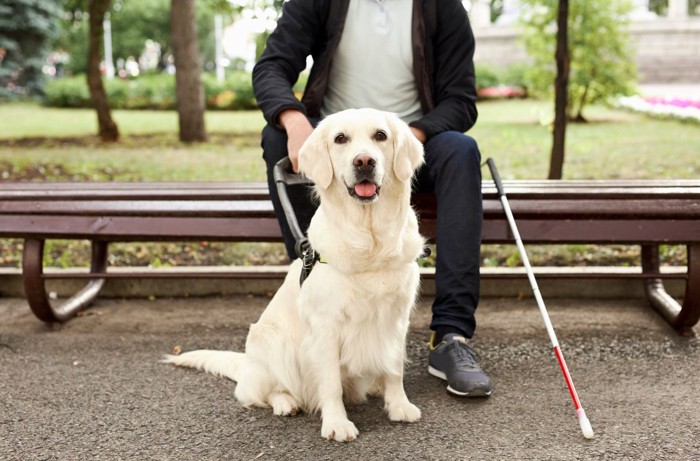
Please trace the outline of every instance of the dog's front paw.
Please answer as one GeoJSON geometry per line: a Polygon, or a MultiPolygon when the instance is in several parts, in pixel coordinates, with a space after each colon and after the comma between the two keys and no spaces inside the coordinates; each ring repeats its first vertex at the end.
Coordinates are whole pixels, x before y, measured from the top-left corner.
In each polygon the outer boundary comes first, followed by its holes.
{"type": "Polygon", "coordinates": [[[324,420],[322,424],[322,437],[328,440],[335,440],[341,442],[349,442],[356,439],[359,433],[359,432],[353,423],[346,419],[341,420],[324,420]]]}
{"type": "Polygon", "coordinates": [[[389,405],[387,407],[388,416],[391,421],[404,422],[415,422],[419,420],[421,416],[421,412],[419,408],[410,402],[405,402],[405,403],[389,405]]]}

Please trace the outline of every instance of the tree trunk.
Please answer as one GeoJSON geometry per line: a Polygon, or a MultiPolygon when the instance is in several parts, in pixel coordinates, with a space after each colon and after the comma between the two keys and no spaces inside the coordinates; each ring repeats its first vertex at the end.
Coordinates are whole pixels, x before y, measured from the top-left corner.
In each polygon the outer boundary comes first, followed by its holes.
{"type": "Polygon", "coordinates": [[[179,122],[179,137],[182,142],[206,141],[206,134],[204,120],[204,93],[201,78],[201,70],[195,12],[195,0],[171,0],[171,38],[175,61],[176,75],[176,97],[179,122]]]}
{"type": "Polygon", "coordinates": [[[586,104],[589,90],[591,84],[587,84],[584,88],[583,94],[580,98],[578,103],[578,107],[576,113],[573,117],[568,117],[573,121],[579,123],[587,123],[587,121],[583,115],[582,111],[586,104]]]}
{"type": "Polygon", "coordinates": [[[88,4],[89,20],[89,43],[87,73],[87,81],[92,103],[97,113],[100,138],[104,141],[116,142],[119,137],[119,130],[112,118],[109,103],[103,83],[100,68],[103,37],[103,23],[105,14],[112,0],[89,0],[88,4]]]}
{"type": "Polygon", "coordinates": [[[563,167],[565,153],[565,144],[567,117],[568,83],[569,69],[568,30],[568,8],[569,4],[568,0],[559,0],[558,4],[557,27],[557,42],[555,56],[557,71],[555,82],[555,113],[552,150],[550,160],[549,179],[562,179],[563,167]]]}

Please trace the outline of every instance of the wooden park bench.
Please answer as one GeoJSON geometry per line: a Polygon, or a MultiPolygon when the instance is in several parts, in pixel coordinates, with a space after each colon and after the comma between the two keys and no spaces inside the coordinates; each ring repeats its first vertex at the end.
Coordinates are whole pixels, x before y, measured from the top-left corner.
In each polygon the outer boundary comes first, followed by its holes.
{"type": "MultiPolygon", "coordinates": [[[[120,277],[208,277],[201,272],[155,273],[151,271],[110,272],[107,267],[109,243],[129,241],[236,241],[279,242],[281,237],[265,183],[189,183],[0,183],[0,237],[24,239],[22,274],[28,303],[36,316],[46,322],[64,321],[95,299],[106,279],[120,277]],[[91,271],[81,274],[44,274],[42,261],[45,239],[87,239],[92,245],[91,271]],[[83,278],[88,282],[81,291],[58,306],[51,306],[44,284],[48,278],[83,278]]],[[[700,180],[614,180],[540,181],[518,180],[503,183],[523,240],[526,244],[596,243],[641,245],[641,269],[634,273],[618,274],[587,272],[584,277],[634,277],[642,280],[650,303],[679,333],[688,333],[700,318],[700,180]],[[659,266],[659,244],[686,245],[688,265],[686,273],[661,273],[659,266]],[[662,280],[672,277],[686,279],[685,299],[680,304],[665,291],[662,280]]],[[[494,186],[490,181],[484,181],[484,243],[514,243],[494,186]]],[[[435,235],[435,202],[431,195],[419,195],[413,198],[421,218],[421,230],[427,238],[435,235]]],[[[231,277],[266,277],[265,273],[238,271],[229,273],[231,277]]],[[[567,277],[566,272],[543,276],[567,277]]],[[[222,277],[217,271],[212,277],[222,277]]]]}

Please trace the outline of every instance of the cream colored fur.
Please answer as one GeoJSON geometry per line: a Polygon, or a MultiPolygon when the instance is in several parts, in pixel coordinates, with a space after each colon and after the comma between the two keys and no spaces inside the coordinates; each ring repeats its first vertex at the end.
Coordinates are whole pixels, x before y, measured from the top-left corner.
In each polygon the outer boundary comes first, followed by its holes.
{"type": "Polygon", "coordinates": [[[299,286],[300,260],[293,262],[286,279],[256,324],[251,325],[244,353],[217,351],[194,351],[164,358],[167,363],[199,369],[237,381],[235,396],[245,406],[271,407],[275,415],[292,415],[300,411],[321,411],[323,437],[340,441],[355,440],[359,431],[348,418],[344,403],[362,402],[370,393],[383,396],[389,420],[413,422],[421,418],[420,410],[408,400],[403,385],[406,334],[419,283],[417,260],[424,245],[410,201],[412,173],[423,163],[423,149],[405,124],[394,115],[369,109],[357,109],[340,112],[322,121],[302,148],[299,161],[301,171],[314,181],[320,204],[308,231],[309,243],[328,263],[317,263],[303,286],[299,286]],[[353,165],[357,157],[370,158],[375,162],[373,179],[380,188],[377,197],[363,201],[349,194],[355,182],[356,169],[353,165]],[[347,142],[337,143],[338,134],[343,134],[347,142]],[[386,134],[386,139],[377,134],[378,130],[386,134]]]}

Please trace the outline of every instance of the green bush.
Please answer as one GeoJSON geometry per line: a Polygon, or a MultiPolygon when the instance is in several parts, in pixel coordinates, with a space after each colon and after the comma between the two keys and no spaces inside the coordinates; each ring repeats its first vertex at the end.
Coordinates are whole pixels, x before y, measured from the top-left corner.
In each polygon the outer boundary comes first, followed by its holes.
{"type": "Polygon", "coordinates": [[[489,67],[479,65],[481,66],[475,66],[475,71],[476,83],[477,89],[499,86],[500,82],[501,84],[498,72],[496,70],[489,67]]]}
{"type": "Polygon", "coordinates": [[[526,72],[529,67],[527,64],[514,64],[504,69],[501,68],[497,69],[485,66],[476,66],[475,70],[477,91],[478,96],[480,100],[507,98],[522,98],[527,97],[527,88],[525,84],[525,76],[526,72]]]}
{"type": "Polygon", "coordinates": [[[222,82],[217,81],[214,75],[208,74],[203,75],[203,82],[205,90],[205,95],[206,105],[208,109],[232,110],[253,109],[257,107],[253,91],[251,77],[249,73],[243,72],[237,72],[230,75],[222,82]]]}
{"type": "Polygon", "coordinates": [[[524,63],[515,63],[508,66],[503,73],[502,79],[502,83],[505,85],[519,87],[526,89],[528,88],[526,75],[532,65],[524,63]]]}
{"type": "Polygon", "coordinates": [[[45,105],[53,107],[67,107],[71,108],[86,107],[90,107],[90,101],[87,83],[85,76],[75,76],[77,77],[55,79],[48,82],[44,88],[44,99],[45,105]]]}
{"type": "Polygon", "coordinates": [[[514,63],[505,68],[500,68],[496,69],[488,66],[478,65],[475,68],[476,83],[478,89],[494,87],[501,85],[525,88],[527,87],[527,73],[532,66],[526,63],[514,63]]]}
{"type": "Polygon", "coordinates": [[[113,80],[108,82],[107,88],[108,96],[113,108],[128,109],[154,109],[159,110],[174,109],[176,104],[175,91],[175,77],[165,74],[156,74],[152,75],[146,75],[135,79],[125,80],[113,80]]]}
{"type": "MultiPolygon", "coordinates": [[[[142,109],[171,110],[176,108],[175,85],[175,77],[167,74],[152,74],[126,80],[121,79],[105,80],[105,87],[110,104],[113,109],[142,109]]],[[[212,74],[202,74],[207,110],[234,110],[253,109],[257,107],[253,92],[250,74],[246,72],[234,72],[227,76],[224,82],[218,82],[212,74]]],[[[51,80],[46,86],[44,104],[51,107],[76,108],[91,107],[86,79],[84,75],[51,80]]]]}

